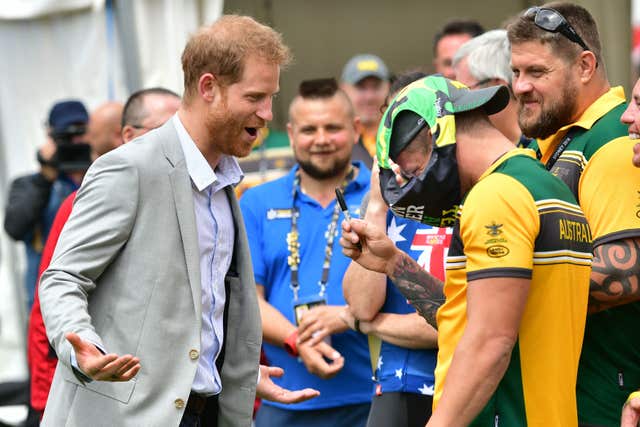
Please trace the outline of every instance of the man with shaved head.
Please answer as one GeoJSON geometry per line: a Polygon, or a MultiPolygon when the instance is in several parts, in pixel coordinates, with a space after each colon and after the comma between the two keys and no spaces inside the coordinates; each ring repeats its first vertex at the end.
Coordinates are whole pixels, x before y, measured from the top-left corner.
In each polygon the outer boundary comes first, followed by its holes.
{"type": "Polygon", "coordinates": [[[352,150],[358,139],[357,120],[350,100],[333,78],[303,81],[289,109],[288,133],[297,164],[286,176],[247,190],[240,200],[249,240],[265,341],[264,350],[269,361],[289,372],[278,384],[287,388],[313,387],[321,392],[320,398],[290,406],[264,401],[256,417],[256,427],[336,426],[355,427],[365,425],[370,405],[371,374],[365,335],[349,329],[339,316],[346,305],[342,292],[342,278],[350,261],[339,251],[336,235],[338,225],[343,216],[334,189],[342,188],[349,211],[354,216],[358,214],[360,201],[369,188],[370,172],[361,161],[351,161],[352,150]]]}
{"type": "Polygon", "coordinates": [[[97,108],[91,113],[87,135],[87,139],[91,147],[92,155],[93,159],[119,146],[123,143],[121,135],[121,125],[123,110],[123,104],[115,101],[108,101],[97,108]]]}

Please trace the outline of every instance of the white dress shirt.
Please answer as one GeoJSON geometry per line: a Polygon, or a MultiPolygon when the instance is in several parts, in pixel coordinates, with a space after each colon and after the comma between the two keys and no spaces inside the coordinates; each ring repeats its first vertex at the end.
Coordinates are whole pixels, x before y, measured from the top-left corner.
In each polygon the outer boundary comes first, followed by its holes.
{"type": "Polygon", "coordinates": [[[187,169],[191,179],[199,248],[199,260],[201,279],[202,326],[201,337],[201,350],[192,390],[200,394],[211,395],[220,393],[222,386],[220,376],[215,363],[222,347],[224,337],[223,318],[226,295],[224,280],[230,265],[233,253],[235,233],[234,223],[228,199],[224,190],[226,186],[237,184],[242,178],[242,172],[235,158],[231,156],[222,155],[215,171],[211,167],[186,131],[177,114],[172,119],[184,153],[187,169]]]}

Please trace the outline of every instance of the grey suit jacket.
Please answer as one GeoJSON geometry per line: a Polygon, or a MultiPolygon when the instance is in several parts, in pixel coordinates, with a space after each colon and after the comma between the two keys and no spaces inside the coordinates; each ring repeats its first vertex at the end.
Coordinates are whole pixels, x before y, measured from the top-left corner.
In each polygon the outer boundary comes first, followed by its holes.
{"type": "MultiPolygon", "coordinates": [[[[42,276],[39,293],[48,337],[56,349],[59,359],[43,421],[44,426],[178,426],[195,376],[200,346],[201,320],[201,290],[198,243],[191,184],[177,135],[171,120],[163,126],[101,157],[91,166],[77,195],[71,215],[62,232],[49,268],[42,276]],[[63,335],[70,331],[102,347],[108,352],[138,355],[142,367],[137,376],[129,382],[83,382],[74,375],[70,363],[72,348],[63,335]]],[[[225,356],[221,372],[222,386],[219,422],[220,426],[250,426],[262,335],[249,249],[241,214],[233,190],[228,187],[227,192],[235,222],[236,236],[232,265],[225,281],[228,288],[224,343],[225,356]]]]}

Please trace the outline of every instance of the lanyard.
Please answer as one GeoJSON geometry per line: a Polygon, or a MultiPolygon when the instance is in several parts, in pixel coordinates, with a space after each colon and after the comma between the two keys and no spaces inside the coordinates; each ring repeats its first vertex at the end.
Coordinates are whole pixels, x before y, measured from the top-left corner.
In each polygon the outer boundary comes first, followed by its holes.
{"type": "MultiPolygon", "coordinates": [[[[298,170],[295,177],[292,190],[292,204],[291,227],[290,231],[287,235],[288,257],[288,262],[291,272],[290,288],[293,290],[294,301],[298,301],[299,286],[298,268],[300,263],[300,247],[298,227],[298,218],[300,214],[300,210],[296,207],[296,201],[300,185],[300,174],[298,170]]],[[[324,297],[329,277],[329,272],[333,250],[333,246],[340,210],[339,204],[336,201],[332,217],[327,231],[326,238],[325,255],[322,268],[321,278],[318,284],[320,288],[319,297],[324,297]]],[[[354,168],[352,168],[345,178],[341,186],[342,190],[351,182],[354,176],[354,168]]]]}
{"type": "MultiPolygon", "coordinates": [[[[550,158],[545,165],[545,167],[549,172],[561,155],[573,139],[577,132],[578,132],[579,128],[573,126],[567,133],[558,145],[550,158]]],[[[538,148],[536,154],[537,159],[540,160],[542,159],[542,154],[539,147],[538,148]]]]}

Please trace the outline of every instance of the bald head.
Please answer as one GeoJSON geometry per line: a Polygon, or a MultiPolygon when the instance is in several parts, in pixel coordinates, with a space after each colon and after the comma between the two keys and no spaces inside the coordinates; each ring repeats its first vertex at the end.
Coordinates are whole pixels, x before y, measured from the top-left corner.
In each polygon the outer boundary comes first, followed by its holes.
{"type": "Polygon", "coordinates": [[[87,138],[92,150],[92,156],[95,158],[117,147],[122,144],[121,131],[121,123],[123,111],[123,104],[118,102],[110,101],[101,105],[94,110],[90,117],[87,138]]]}
{"type": "Polygon", "coordinates": [[[162,88],[152,88],[139,91],[132,94],[125,105],[124,112],[122,119],[122,137],[125,143],[153,129],[160,127],[176,112],[180,105],[180,97],[172,91],[162,88]]]}

